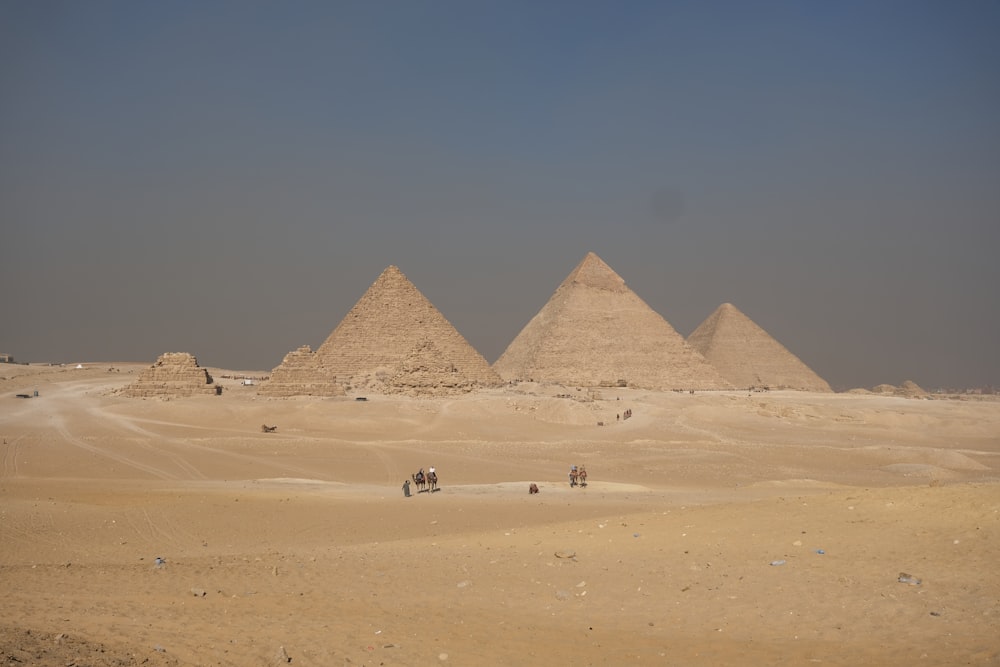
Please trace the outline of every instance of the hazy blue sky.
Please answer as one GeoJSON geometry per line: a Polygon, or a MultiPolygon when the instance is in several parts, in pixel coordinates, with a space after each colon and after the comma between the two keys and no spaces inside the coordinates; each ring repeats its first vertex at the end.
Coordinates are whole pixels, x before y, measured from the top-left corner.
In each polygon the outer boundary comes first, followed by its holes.
{"type": "Polygon", "coordinates": [[[685,337],[722,302],[732,302],[837,388],[915,381],[927,387],[1000,385],[1000,4],[994,0],[818,2],[525,1],[183,2],[0,0],[0,350],[25,361],[150,361],[166,351],[191,351],[203,366],[269,370],[298,345],[318,347],[386,266],[395,264],[492,363],[588,251],[596,252],[685,337]]]}

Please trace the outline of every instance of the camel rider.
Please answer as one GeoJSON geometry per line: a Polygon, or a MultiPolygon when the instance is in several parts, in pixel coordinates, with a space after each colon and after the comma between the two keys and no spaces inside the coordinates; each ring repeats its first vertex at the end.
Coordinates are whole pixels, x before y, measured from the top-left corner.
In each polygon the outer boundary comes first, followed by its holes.
{"type": "Polygon", "coordinates": [[[418,482],[422,482],[423,481],[425,477],[424,470],[422,467],[417,474],[416,478],[418,482]]]}

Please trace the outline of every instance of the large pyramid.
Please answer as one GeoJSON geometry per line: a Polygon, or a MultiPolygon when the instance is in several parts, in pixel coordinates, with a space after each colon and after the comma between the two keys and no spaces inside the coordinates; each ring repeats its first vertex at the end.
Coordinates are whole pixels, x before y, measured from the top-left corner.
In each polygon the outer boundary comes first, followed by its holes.
{"type": "Polygon", "coordinates": [[[738,387],[762,387],[828,392],[832,390],[828,384],[798,358],[732,304],[723,303],[688,337],[688,343],[712,363],[724,377],[738,387]]]}
{"type": "Polygon", "coordinates": [[[501,381],[487,362],[396,266],[388,266],[314,354],[316,364],[339,383],[351,388],[367,388],[377,392],[428,395],[443,395],[470,391],[476,388],[500,385],[501,381]]]}
{"type": "Polygon", "coordinates": [[[561,284],[549,300],[524,328],[492,367],[505,380],[532,380],[578,386],[621,385],[653,389],[732,389],[731,385],[698,352],[691,348],[670,324],[627,287],[623,279],[591,251],[561,284]]]}

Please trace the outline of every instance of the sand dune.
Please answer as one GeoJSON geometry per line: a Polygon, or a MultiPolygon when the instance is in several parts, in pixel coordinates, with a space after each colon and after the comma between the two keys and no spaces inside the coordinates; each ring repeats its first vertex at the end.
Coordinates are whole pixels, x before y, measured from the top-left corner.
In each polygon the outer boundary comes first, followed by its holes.
{"type": "MultiPolygon", "coordinates": [[[[597,392],[529,383],[452,398],[367,397],[269,399],[229,379],[222,395],[169,400],[124,398],[116,393],[143,365],[108,363],[71,367],[12,366],[0,368],[0,589],[0,648],[8,665],[442,665],[997,664],[1000,660],[1000,582],[995,574],[1000,542],[1000,403],[989,400],[916,400],[874,395],[782,392],[661,392],[606,388],[597,392]],[[413,471],[432,465],[440,472],[441,490],[404,498],[400,487],[413,471]],[[573,463],[587,465],[591,484],[571,490],[565,474],[573,463]],[[901,572],[922,580],[918,586],[899,582],[901,572]],[[275,433],[261,433],[262,422],[279,426],[275,433]]],[[[210,369],[216,379],[235,372],[210,369]]]]}

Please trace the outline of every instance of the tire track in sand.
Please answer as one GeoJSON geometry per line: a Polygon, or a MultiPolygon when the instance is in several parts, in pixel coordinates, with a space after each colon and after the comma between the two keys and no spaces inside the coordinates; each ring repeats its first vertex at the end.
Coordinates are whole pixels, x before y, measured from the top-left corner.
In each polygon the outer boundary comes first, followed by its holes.
{"type": "Polygon", "coordinates": [[[207,477],[201,470],[182,455],[157,444],[165,442],[174,445],[191,446],[187,442],[179,438],[164,436],[143,428],[130,419],[104,410],[92,408],[87,412],[104,423],[111,422],[123,430],[144,437],[146,441],[138,440],[134,441],[137,446],[148,452],[168,459],[191,478],[198,479],[206,479],[207,477]]]}
{"type": "Polygon", "coordinates": [[[57,433],[68,443],[93,454],[109,459],[121,464],[141,471],[164,480],[175,480],[179,477],[163,469],[131,458],[122,454],[90,444],[70,432],[61,416],[57,415],[50,415],[50,420],[57,433]]]}
{"type": "Polygon", "coordinates": [[[19,441],[23,439],[23,435],[11,440],[4,438],[3,450],[2,467],[0,470],[0,478],[16,477],[20,476],[17,460],[21,449],[19,441]]]}

